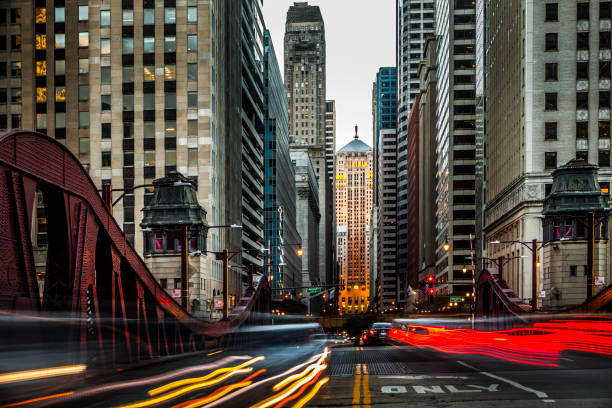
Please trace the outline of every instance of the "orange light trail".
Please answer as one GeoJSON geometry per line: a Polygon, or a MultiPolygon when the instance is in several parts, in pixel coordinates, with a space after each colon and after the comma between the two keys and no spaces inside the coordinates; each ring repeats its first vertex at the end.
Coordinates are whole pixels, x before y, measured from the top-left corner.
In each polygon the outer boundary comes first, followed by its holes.
{"type": "Polygon", "coordinates": [[[74,394],[74,392],[68,392],[66,393],[56,394],[32,399],[24,401],[9,404],[3,405],[0,406],[0,408],[7,408],[14,407],[22,405],[29,404],[46,400],[67,396],[74,394]]]}
{"type": "Polygon", "coordinates": [[[329,377],[325,377],[325,378],[321,380],[312,388],[310,392],[295,404],[292,408],[301,408],[307,404],[318,392],[321,387],[329,381],[329,377]]]}
{"type": "Polygon", "coordinates": [[[322,371],[320,371],[313,379],[302,386],[296,393],[291,395],[287,397],[276,405],[274,408],[280,408],[283,406],[287,403],[301,396],[306,389],[315,383],[316,383],[322,373],[322,371]]]}
{"type": "Polygon", "coordinates": [[[273,389],[274,391],[278,391],[282,389],[285,385],[290,383],[303,377],[309,373],[312,370],[323,363],[327,354],[325,352],[316,363],[312,364],[307,367],[301,372],[288,377],[274,386],[273,389]]]}
{"type": "Polygon", "coordinates": [[[16,382],[33,380],[52,377],[76,374],[82,372],[86,369],[86,365],[74,365],[70,366],[66,366],[52,367],[48,368],[14,372],[3,374],[0,375],[0,384],[3,384],[16,382]]]}
{"type": "Polygon", "coordinates": [[[207,354],[207,356],[212,356],[223,352],[223,350],[217,350],[219,351],[212,352],[207,354]]]}

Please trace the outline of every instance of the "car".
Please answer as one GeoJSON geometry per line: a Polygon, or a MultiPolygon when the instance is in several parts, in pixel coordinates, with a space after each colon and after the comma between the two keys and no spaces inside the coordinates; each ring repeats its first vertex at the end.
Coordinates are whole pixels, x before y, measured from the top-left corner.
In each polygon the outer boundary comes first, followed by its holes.
{"type": "Polygon", "coordinates": [[[392,327],[392,323],[382,322],[374,322],[366,334],[364,341],[364,345],[368,346],[373,345],[377,345],[384,344],[387,340],[389,331],[392,327]]]}

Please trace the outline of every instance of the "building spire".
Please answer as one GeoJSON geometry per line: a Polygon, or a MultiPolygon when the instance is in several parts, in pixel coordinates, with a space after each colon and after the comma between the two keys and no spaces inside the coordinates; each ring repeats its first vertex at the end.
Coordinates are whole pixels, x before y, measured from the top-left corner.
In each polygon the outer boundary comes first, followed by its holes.
{"type": "Polygon", "coordinates": [[[356,123],[355,128],[355,134],[354,139],[358,139],[358,126],[356,123]]]}

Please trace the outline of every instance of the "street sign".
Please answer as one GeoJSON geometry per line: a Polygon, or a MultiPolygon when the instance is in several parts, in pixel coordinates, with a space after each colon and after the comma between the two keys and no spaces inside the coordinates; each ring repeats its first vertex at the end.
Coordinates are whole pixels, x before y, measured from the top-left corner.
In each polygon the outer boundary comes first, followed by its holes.
{"type": "Polygon", "coordinates": [[[605,276],[596,276],[595,279],[595,286],[599,286],[598,287],[606,285],[605,284],[605,276]]]}
{"type": "Polygon", "coordinates": [[[217,309],[223,309],[223,299],[221,298],[219,299],[215,298],[214,301],[214,308],[217,309]]]}
{"type": "Polygon", "coordinates": [[[172,289],[171,292],[171,297],[176,299],[177,298],[181,299],[181,289],[172,289]]]}
{"type": "Polygon", "coordinates": [[[322,290],[321,289],[320,287],[313,287],[311,288],[307,288],[307,293],[318,293],[322,290]]]}
{"type": "Polygon", "coordinates": [[[461,302],[461,297],[450,297],[450,302],[461,302]]]}

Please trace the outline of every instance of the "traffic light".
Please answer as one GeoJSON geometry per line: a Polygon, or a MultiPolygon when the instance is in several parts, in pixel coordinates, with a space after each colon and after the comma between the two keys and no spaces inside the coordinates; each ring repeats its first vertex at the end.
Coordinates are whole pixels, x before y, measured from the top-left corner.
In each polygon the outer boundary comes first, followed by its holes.
{"type": "Polygon", "coordinates": [[[430,295],[434,295],[435,293],[435,289],[433,288],[429,288],[427,292],[429,296],[430,295]]]}
{"type": "Polygon", "coordinates": [[[303,250],[302,248],[298,248],[296,252],[298,256],[302,256],[303,254],[303,250]]]}
{"type": "Polygon", "coordinates": [[[427,282],[430,283],[434,282],[434,276],[432,275],[428,275],[426,279],[427,282]]]}

